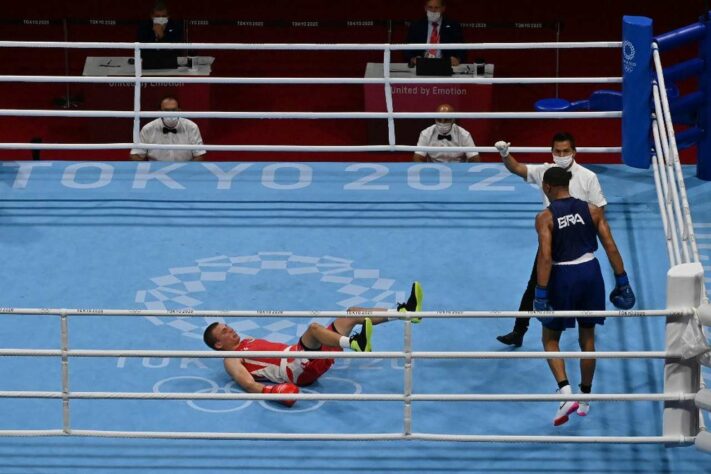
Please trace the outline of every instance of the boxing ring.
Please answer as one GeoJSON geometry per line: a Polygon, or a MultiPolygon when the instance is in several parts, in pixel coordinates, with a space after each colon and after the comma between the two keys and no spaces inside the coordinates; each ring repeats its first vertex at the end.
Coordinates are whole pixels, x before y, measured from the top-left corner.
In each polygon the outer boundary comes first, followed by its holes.
{"type": "MultiPolygon", "coordinates": [[[[3,328],[0,448],[4,472],[64,472],[171,469],[180,473],[208,469],[374,472],[509,472],[555,470],[562,472],[702,472],[709,456],[694,449],[665,449],[660,445],[709,447],[697,407],[709,409],[708,390],[693,386],[703,348],[680,342],[695,325],[695,317],[710,325],[703,284],[711,229],[710,189],[679,163],[662,81],[656,93],[655,149],[653,172],[616,165],[592,165],[610,202],[606,213],[638,297],[637,310],[603,312],[610,319],[599,329],[596,354],[580,353],[572,336],[563,336],[559,358],[600,358],[592,395],[558,395],[539,348],[540,326],[535,322],[521,352],[499,346],[494,336],[509,327],[537,245],[532,222],[540,207],[540,191],[509,174],[500,163],[457,164],[291,163],[137,163],[7,162],[0,167],[4,193],[0,221],[4,229],[3,328]],[[201,341],[202,329],[211,321],[228,321],[239,333],[293,344],[311,321],[325,323],[352,305],[394,307],[416,278],[424,284],[426,310],[374,328],[374,353],[307,354],[311,357],[336,357],[333,370],[298,395],[243,394],[223,371],[219,359],[230,354],[208,351],[201,341]],[[591,414],[556,428],[550,424],[557,400],[592,400],[591,414]],[[291,410],[273,402],[282,398],[299,399],[291,410]],[[418,326],[409,321],[414,315],[424,317],[418,326]]],[[[464,112],[445,114],[393,112],[390,99],[387,113],[338,113],[180,112],[182,117],[257,118],[386,118],[389,122],[389,144],[363,147],[204,145],[206,150],[335,151],[406,151],[428,149],[397,144],[393,119],[438,116],[464,118],[620,118],[620,112],[464,112]]],[[[137,69],[135,111],[0,111],[4,115],[123,116],[135,118],[133,143],[93,144],[0,144],[2,148],[130,149],[138,145],[139,119],[169,115],[139,110],[142,77],[137,69]]],[[[452,79],[392,79],[382,78],[150,78],[150,82],[305,83],[382,83],[389,99],[391,83],[446,82],[452,79]]],[[[413,48],[405,45],[192,45],[191,49],[383,49],[386,64],[391,50],[413,48]]],[[[577,47],[621,47],[620,43],[555,43],[547,44],[467,44],[468,49],[577,47]]],[[[469,82],[621,82],[621,78],[470,78],[469,82]]],[[[2,47],[110,47],[102,43],[0,43],[2,47]]],[[[0,76],[0,81],[102,81],[98,78],[0,76]]],[[[620,147],[578,147],[579,154],[619,152],[620,147]]],[[[547,147],[512,146],[512,153],[549,152],[547,147]]],[[[607,288],[614,286],[608,262],[600,257],[607,288]]],[[[150,45],[112,43],[111,48],[141,49],[150,45]]],[[[578,382],[577,370],[569,370],[573,386],[578,382]]],[[[476,147],[479,152],[495,152],[494,147],[476,147]]]]}

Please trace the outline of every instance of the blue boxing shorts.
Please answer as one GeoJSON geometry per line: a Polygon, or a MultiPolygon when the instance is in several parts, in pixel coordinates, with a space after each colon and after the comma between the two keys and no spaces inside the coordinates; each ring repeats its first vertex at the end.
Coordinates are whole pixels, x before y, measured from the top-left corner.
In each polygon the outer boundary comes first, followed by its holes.
{"type": "MultiPolygon", "coordinates": [[[[595,258],[587,262],[571,265],[553,265],[548,286],[549,300],[554,310],[559,311],[565,310],[582,311],[605,310],[605,292],[603,278],[598,260],[595,258]]],[[[601,325],[605,322],[605,317],[583,318],[543,318],[538,318],[543,326],[551,330],[562,331],[568,328],[574,328],[577,320],[581,327],[592,327],[597,324],[601,325]]]]}

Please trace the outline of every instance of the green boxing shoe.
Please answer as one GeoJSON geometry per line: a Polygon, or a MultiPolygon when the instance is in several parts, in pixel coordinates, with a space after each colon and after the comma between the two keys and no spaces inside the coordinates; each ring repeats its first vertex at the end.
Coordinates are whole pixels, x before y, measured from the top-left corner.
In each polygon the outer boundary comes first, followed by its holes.
{"type": "MultiPolygon", "coordinates": [[[[397,308],[398,312],[418,312],[422,311],[423,293],[421,285],[417,280],[412,285],[411,292],[409,297],[406,303],[402,303],[398,304],[397,308]]],[[[411,318],[412,323],[421,323],[421,318],[411,318]]]]}
{"type": "Polygon", "coordinates": [[[360,332],[351,336],[349,340],[351,349],[357,352],[372,352],[372,347],[371,343],[372,335],[372,322],[370,318],[365,318],[362,328],[360,332]]]}

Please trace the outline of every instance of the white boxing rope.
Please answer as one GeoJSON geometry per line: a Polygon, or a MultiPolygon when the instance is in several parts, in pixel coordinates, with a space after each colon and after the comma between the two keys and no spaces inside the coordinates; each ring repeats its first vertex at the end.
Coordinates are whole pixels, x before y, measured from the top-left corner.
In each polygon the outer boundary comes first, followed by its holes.
{"type": "Polygon", "coordinates": [[[17,116],[78,117],[115,118],[133,118],[137,115],[142,118],[176,117],[191,118],[240,119],[382,119],[393,118],[397,119],[448,118],[489,119],[559,119],[622,118],[622,112],[618,111],[568,112],[456,112],[448,113],[422,112],[310,112],[261,112],[257,111],[243,112],[211,111],[184,111],[176,112],[142,111],[137,114],[133,111],[119,110],[61,110],[39,109],[0,109],[0,116],[17,116]]]}
{"type": "MultiPolygon", "coordinates": [[[[675,177],[676,170],[673,165],[674,157],[670,141],[670,136],[674,134],[672,126],[662,119],[663,115],[659,85],[654,80],[652,87],[656,118],[652,123],[656,126],[657,130],[652,129],[654,134],[658,134],[661,144],[661,148],[656,148],[663,158],[666,182],[667,202],[673,209],[669,214],[672,231],[677,230],[672,235],[677,236],[675,244],[681,251],[683,259],[678,261],[681,263],[691,263],[686,234],[685,223],[681,213],[680,198],[680,194],[675,177]],[[677,226],[674,225],[675,219],[677,226]]],[[[684,188],[682,176],[681,188],[684,188]]]]}
{"type": "Polygon", "coordinates": [[[322,78],[312,77],[230,77],[194,76],[65,76],[32,75],[1,75],[0,82],[40,82],[63,83],[85,83],[132,84],[136,82],[146,84],[174,84],[178,83],[191,84],[199,83],[230,84],[271,84],[294,85],[317,84],[383,84],[387,81],[393,84],[497,84],[546,84],[553,83],[573,84],[582,83],[589,84],[602,83],[615,84],[622,83],[622,77],[575,77],[479,78],[460,76],[421,78],[394,78],[390,79],[382,78],[349,77],[337,78],[328,77],[322,78]]]}
{"type": "MultiPolygon", "coordinates": [[[[69,76],[13,75],[4,75],[0,77],[0,82],[42,82],[65,83],[92,83],[123,84],[146,83],[150,84],[203,83],[230,84],[341,84],[382,84],[386,81],[382,78],[316,78],[294,77],[279,78],[237,77],[222,77],[200,76],[191,77],[183,76],[143,76],[139,77],[131,76],[69,76]]],[[[460,82],[458,79],[451,82],[460,82]]]]}
{"type": "Polygon", "coordinates": [[[340,433],[232,433],[206,432],[164,432],[124,431],[78,430],[72,430],[64,431],[60,430],[32,431],[33,434],[27,434],[22,430],[0,430],[0,437],[27,436],[67,436],[121,438],[166,439],[187,439],[242,440],[302,440],[345,441],[376,441],[407,440],[407,436],[401,433],[346,434],[340,433]]]}
{"type": "Polygon", "coordinates": [[[47,430],[0,430],[0,437],[44,437],[65,436],[68,434],[63,431],[64,430],[51,429],[47,430]]]}
{"type": "MultiPolygon", "coordinates": [[[[335,401],[377,401],[400,402],[407,400],[426,402],[434,401],[457,402],[496,402],[505,401],[528,402],[573,401],[597,401],[612,402],[635,401],[681,401],[694,400],[696,393],[648,393],[632,394],[628,393],[612,394],[489,394],[392,394],[341,394],[319,393],[271,394],[241,392],[237,393],[135,392],[69,392],[65,395],[70,399],[147,400],[216,400],[220,401],[263,400],[277,401],[284,400],[335,401]]],[[[58,391],[0,391],[0,398],[62,399],[65,393],[58,391]]]]}
{"type": "MultiPolygon", "coordinates": [[[[673,241],[674,236],[670,226],[665,201],[663,195],[660,176],[659,155],[655,152],[651,158],[658,203],[667,246],[667,252],[670,263],[670,267],[676,265],[678,260],[675,254],[675,250],[678,251],[674,246],[673,241]]],[[[656,123],[653,122],[652,128],[656,128],[656,123]]]]}
{"type": "MultiPolygon", "coordinates": [[[[192,145],[133,143],[94,143],[90,144],[72,143],[0,143],[0,149],[7,149],[24,150],[28,149],[47,150],[113,150],[120,149],[129,150],[134,148],[180,150],[190,150],[199,149],[209,151],[234,151],[273,152],[341,152],[348,153],[371,152],[403,152],[426,151],[441,151],[441,148],[429,146],[392,145],[335,146],[287,145],[192,145]]],[[[583,153],[621,153],[621,147],[578,147],[577,151],[583,153]]],[[[509,151],[516,153],[535,153],[550,154],[550,147],[510,147],[509,151]]],[[[495,147],[447,147],[447,151],[458,152],[468,152],[472,151],[498,153],[495,147]]]]}
{"type": "Polygon", "coordinates": [[[689,445],[694,443],[695,437],[677,436],[564,436],[510,435],[452,435],[429,433],[376,433],[354,434],[332,433],[258,433],[180,432],[81,430],[73,429],[68,431],[56,430],[0,430],[0,437],[27,436],[65,436],[156,439],[203,439],[226,440],[294,440],[317,441],[407,441],[412,440],[425,441],[507,443],[559,443],[582,444],[673,444],[689,445]]]}
{"type": "Polygon", "coordinates": [[[60,357],[64,354],[60,349],[0,349],[0,356],[27,357],[60,357]]]}
{"type": "Polygon", "coordinates": [[[434,441],[490,442],[499,443],[561,443],[584,444],[685,444],[683,445],[693,444],[695,437],[675,436],[546,436],[526,435],[522,436],[514,435],[456,435],[413,433],[411,439],[434,441]]]}
{"type": "MultiPolygon", "coordinates": [[[[133,309],[107,309],[81,308],[77,309],[55,308],[17,308],[5,307],[0,309],[0,314],[47,316],[67,314],[73,316],[111,316],[134,317],[146,316],[215,317],[272,317],[317,318],[322,317],[349,318],[365,316],[383,316],[385,312],[365,311],[359,311],[349,312],[345,310],[319,311],[246,310],[155,310],[133,309]]],[[[431,311],[392,313],[387,313],[389,318],[408,320],[415,318],[471,318],[534,317],[650,317],[687,316],[695,314],[695,310],[691,308],[672,308],[655,310],[635,310],[559,311],[431,311]]]]}
{"type": "MultiPolygon", "coordinates": [[[[688,242],[691,248],[691,256],[694,262],[700,262],[700,257],[697,244],[695,237],[689,204],[678,152],[671,114],[660,57],[657,44],[653,43],[652,49],[653,57],[658,84],[658,93],[660,97],[662,116],[657,118],[666,124],[667,129],[669,146],[671,154],[668,158],[670,159],[672,165],[679,190],[680,198],[680,202],[676,203],[676,206],[681,206],[681,209],[676,211],[680,214],[679,220],[683,222],[683,226],[682,239],[684,243],[688,242]]],[[[704,285],[703,290],[705,295],[706,290],[704,285]]]]}
{"type": "Polygon", "coordinates": [[[393,84],[409,84],[407,83],[424,84],[478,83],[485,84],[549,84],[553,83],[560,84],[595,83],[622,84],[622,77],[545,77],[511,78],[503,77],[479,78],[455,76],[450,77],[430,77],[400,78],[394,78],[389,81],[393,84]]]}
{"type": "MultiPolygon", "coordinates": [[[[671,267],[682,262],[679,240],[676,230],[675,220],[679,217],[674,214],[672,203],[673,197],[670,190],[665,161],[665,156],[668,151],[667,147],[662,147],[660,136],[660,128],[664,125],[654,117],[652,124],[653,139],[655,144],[655,152],[653,158],[655,185],[657,192],[660,212],[667,242],[667,249],[671,267]]],[[[655,91],[653,96],[658,97],[658,93],[655,91]]]]}
{"type": "MultiPolygon", "coordinates": [[[[181,149],[188,150],[199,149],[209,151],[238,151],[279,152],[374,152],[395,151],[392,146],[386,145],[342,146],[318,146],[296,145],[165,145],[142,143],[93,143],[89,144],[77,143],[0,143],[0,149],[19,149],[56,150],[113,150],[120,149],[129,150],[135,148],[162,149],[181,149]]],[[[550,154],[550,147],[546,150],[550,154]]]]}
{"type": "MultiPolygon", "coordinates": [[[[425,112],[258,112],[176,112],[172,114],[158,111],[147,111],[139,113],[140,117],[163,117],[174,116],[190,118],[253,118],[276,119],[282,118],[295,119],[329,118],[344,119],[362,118],[375,119],[397,118],[401,119],[444,118],[489,119],[566,119],[570,118],[581,119],[621,118],[623,113],[618,111],[560,112],[538,112],[522,111],[500,112],[453,112],[447,113],[425,112]]],[[[65,111],[52,111],[60,113],[65,111]]],[[[19,111],[23,109],[14,109],[19,111]]]]}
{"type": "Polygon", "coordinates": [[[322,50],[330,51],[337,50],[389,50],[438,49],[442,50],[459,49],[481,50],[532,49],[564,49],[619,48],[623,45],[621,41],[573,42],[548,42],[528,43],[522,42],[500,43],[439,43],[435,44],[425,43],[400,44],[380,43],[345,43],[335,44],[313,43],[170,43],[106,42],[72,42],[50,41],[0,41],[0,48],[60,48],[83,49],[143,49],[240,50],[322,50]]]}
{"type": "Polygon", "coordinates": [[[70,349],[66,351],[56,350],[41,350],[1,348],[0,357],[54,357],[66,355],[68,357],[103,357],[118,358],[122,357],[139,358],[242,358],[246,357],[261,358],[296,358],[300,357],[312,359],[367,359],[371,358],[388,359],[402,359],[408,357],[415,359],[582,359],[681,359],[680,354],[664,351],[633,351],[561,352],[498,352],[494,351],[470,352],[440,351],[404,352],[400,351],[366,352],[325,352],[303,351],[227,351],[153,350],[128,350],[70,349]]]}

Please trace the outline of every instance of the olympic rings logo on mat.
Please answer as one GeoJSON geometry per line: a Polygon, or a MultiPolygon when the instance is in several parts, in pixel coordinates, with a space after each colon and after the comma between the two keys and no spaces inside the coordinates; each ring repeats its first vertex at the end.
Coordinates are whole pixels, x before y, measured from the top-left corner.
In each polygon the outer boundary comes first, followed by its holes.
{"type": "MultiPolygon", "coordinates": [[[[394,291],[396,280],[382,277],[378,269],[359,269],[353,267],[353,260],[332,256],[299,256],[287,251],[263,251],[252,255],[230,256],[223,255],[196,259],[194,265],[170,268],[167,274],[151,278],[154,287],[137,291],[135,301],[150,310],[164,310],[190,313],[205,302],[197,296],[208,291],[208,286],[226,282],[229,275],[238,275],[252,277],[264,271],[279,271],[293,277],[318,277],[320,282],[338,285],[337,293],[348,295],[346,299],[336,302],[337,306],[344,309],[353,306],[393,306],[404,297],[404,291],[394,291]]],[[[188,337],[201,339],[204,326],[197,318],[146,317],[157,326],[168,326],[178,330],[188,337]]],[[[249,336],[249,331],[260,328],[254,320],[239,320],[242,333],[249,336]]],[[[206,318],[211,321],[222,321],[222,318],[206,318]]],[[[279,334],[284,342],[290,342],[283,339],[285,334],[279,334]]],[[[297,335],[293,334],[288,338],[296,339],[297,335]]]]}
{"type": "MultiPolygon", "coordinates": [[[[227,382],[223,387],[211,379],[198,376],[187,375],[169,377],[156,382],[153,387],[153,393],[162,393],[181,392],[185,390],[195,393],[208,393],[212,394],[223,393],[243,393],[243,391],[237,388],[234,381],[227,382]],[[179,390],[169,390],[168,386],[172,386],[179,390]],[[197,389],[193,388],[196,383],[199,387],[197,389]],[[185,384],[192,386],[186,389],[185,384]]],[[[208,413],[226,413],[239,411],[248,407],[253,404],[254,400],[233,400],[233,406],[223,408],[231,402],[223,401],[187,400],[187,405],[196,410],[208,413]],[[216,406],[210,407],[211,402],[216,406]]],[[[318,410],[326,401],[322,400],[309,401],[304,399],[295,407],[288,408],[278,404],[261,399],[258,403],[268,410],[289,413],[300,413],[318,410]]],[[[352,390],[347,393],[358,394],[362,393],[362,385],[348,378],[325,376],[320,379],[352,386],[352,390]]],[[[320,393],[315,389],[301,387],[301,393],[320,393]]]]}

